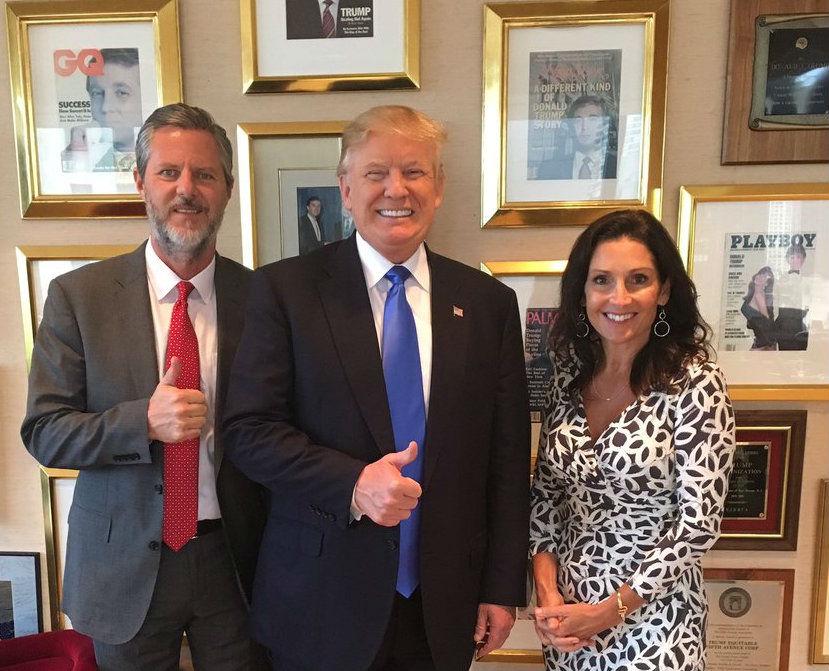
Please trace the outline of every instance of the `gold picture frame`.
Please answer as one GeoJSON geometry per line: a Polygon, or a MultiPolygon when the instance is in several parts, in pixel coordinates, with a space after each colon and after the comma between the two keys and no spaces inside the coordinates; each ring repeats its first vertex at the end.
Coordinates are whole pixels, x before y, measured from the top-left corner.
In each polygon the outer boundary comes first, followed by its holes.
{"type": "MultiPolygon", "coordinates": [[[[522,337],[525,343],[525,354],[537,355],[540,342],[546,334],[546,325],[534,324],[535,348],[527,346],[526,332],[530,315],[540,312],[541,308],[531,309],[532,302],[542,299],[543,306],[558,305],[557,284],[567,264],[567,260],[496,261],[489,260],[481,262],[480,269],[504,282],[516,292],[522,321],[522,337]],[[544,298],[548,293],[552,299],[544,298]]],[[[532,604],[526,608],[518,610],[516,622],[503,647],[494,651],[478,661],[508,663],[544,663],[541,647],[534,630],[533,622],[529,617],[533,608],[532,604]]],[[[548,383],[538,366],[532,366],[532,357],[527,357],[528,378],[531,400],[531,436],[530,440],[531,466],[530,475],[534,472],[540,429],[540,413],[535,404],[541,402],[543,389],[548,383]]]]}
{"type": "Polygon", "coordinates": [[[49,592],[51,629],[55,630],[71,628],[71,624],[60,608],[63,592],[62,588],[68,515],[78,471],[69,469],[47,468],[40,466],[40,477],[46,548],[47,576],[49,592]]]}
{"type": "Polygon", "coordinates": [[[144,205],[136,191],[132,176],[135,132],[154,108],[182,100],[177,0],[73,0],[59,3],[15,2],[6,3],[7,29],[21,209],[22,218],[144,218],[144,205]],[[119,107],[120,121],[112,121],[104,107],[106,96],[117,97],[130,107],[119,107]],[[121,68],[119,82],[102,68],[111,61],[113,68],[121,68]]]}
{"type": "Polygon", "coordinates": [[[92,262],[133,251],[136,245],[57,245],[53,246],[19,246],[15,248],[21,302],[23,334],[27,365],[30,365],[33,344],[48,286],[48,280],[87,262],[92,262]],[[43,273],[43,277],[38,277],[36,265],[41,262],[62,263],[60,267],[55,268],[43,273]]]}
{"type": "Polygon", "coordinates": [[[662,177],[669,22],[668,0],[560,1],[491,3],[484,6],[484,30],[482,156],[482,227],[585,225],[605,213],[624,207],[644,208],[661,217],[662,177]],[[597,44],[600,48],[582,49],[584,44],[597,44]]]}
{"type": "MultiPolygon", "coordinates": [[[[48,272],[38,273],[37,263],[65,262],[70,265],[86,262],[92,262],[133,251],[136,245],[67,245],[63,246],[20,246],[15,248],[20,292],[24,341],[27,365],[30,365],[32,350],[50,278],[72,268],[63,266],[50,268],[48,272]]],[[[71,497],[78,471],[70,469],[47,468],[40,466],[40,473],[49,593],[51,626],[52,630],[67,628],[68,621],[60,609],[62,590],[63,558],[65,554],[65,533],[71,497]],[[71,481],[71,490],[58,492],[56,488],[68,487],[71,481]]]]}
{"type": "Polygon", "coordinates": [[[286,171],[312,170],[334,172],[339,159],[342,132],[348,122],[340,121],[319,122],[240,123],[237,128],[237,148],[239,159],[239,187],[242,230],[242,258],[244,265],[253,268],[282,258],[285,248],[283,230],[283,205],[280,201],[280,175],[284,176],[286,171]]]}
{"type": "Polygon", "coordinates": [[[812,625],[809,663],[814,664],[829,664],[829,479],[825,479],[821,481],[818,515],[818,522],[812,612],[812,625]]]}
{"type": "Polygon", "coordinates": [[[821,242],[827,235],[825,224],[829,219],[829,183],[791,183],[743,185],[681,186],[680,193],[677,245],[688,272],[698,287],[700,314],[712,326],[714,347],[729,382],[730,395],[733,400],[829,400],[829,295],[821,288],[829,279],[828,250],[821,242]],[[762,273],[765,278],[762,291],[766,307],[759,313],[752,302],[756,292],[749,288],[762,273]],[[799,341],[791,336],[792,314],[797,315],[799,341]],[[789,265],[789,256],[800,256],[801,270],[789,265]],[[788,306],[796,290],[798,305],[788,306]],[[703,264],[706,272],[696,273],[696,266],[703,264]]]}
{"type": "MultiPolygon", "coordinates": [[[[242,41],[242,65],[243,93],[315,92],[420,88],[420,0],[367,0],[358,4],[369,10],[369,15],[358,20],[369,29],[347,39],[317,39],[322,35],[299,34],[291,36],[291,0],[279,0],[267,3],[255,0],[240,0],[242,41]],[[258,27],[265,24],[271,27],[266,41],[258,39],[258,27]],[[340,70],[332,71],[331,62],[343,64],[340,70]]],[[[339,19],[337,37],[349,37],[339,33],[339,19]]],[[[305,17],[297,16],[296,21],[304,21],[305,17]]]]}

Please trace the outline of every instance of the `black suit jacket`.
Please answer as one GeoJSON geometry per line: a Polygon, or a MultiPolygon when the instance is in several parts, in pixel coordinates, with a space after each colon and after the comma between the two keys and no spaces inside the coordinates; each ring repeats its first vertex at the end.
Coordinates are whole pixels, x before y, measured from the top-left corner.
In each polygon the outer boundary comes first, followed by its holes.
{"type": "MultiPolygon", "coordinates": [[[[271,649],[277,661],[310,669],[364,670],[374,658],[386,629],[395,592],[399,529],[377,526],[368,517],[350,524],[350,502],[356,481],[364,466],[395,449],[376,332],[354,236],[310,254],[263,267],[254,275],[244,333],[231,378],[225,425],[227,454],[243,472],[271,489],[271,505],[256,576],[252,614],[254,637],[271,649]]],[[[515,294],[497,280],[430,251],[433,357],[426,437],[421,526],[421,589],[428,640],[438,669],[468,669],[473,651],[473,633],[478,603],[524,604],[528,540],[529,428],[525,369],[515,294]]]]}
{"type": "MultiPolygon", "coordinates": [[[[320,7],[318,0],[286,0],[286,23],[287,39],[313,39],[322,38],[322,25],[320,7]]],[[[344,8],[365,7],[368,3],[364,0],[340,0],[338,7],[338,13],[344,8]]],[[[343,37],[344,24],[337,15],[336,20],[336,31],[337,37],[343,37]]],[[[373,33],[373,29],[368,33],[362,36],[371,37],[373,33]]],[[[371,25],[373,26],[373,17],[371,25]]]]}
{"type": "MultiPolygon", "coordinates": [[[[575,153],[556,153],[551,158],[541,162],[538,169],[537,179],[573,179],[573,164],[575,157],[575,153]]],[[[615,179],[617,175],[617,153],[614,151],[608,151],[605,156],[605,160],[602,171],[602,179],[615,179]]]]}
{"type": "Polygon", "coordinates": [[[306,254],[323,246],[325,239],[323,232],[323,225],[320,219],[316,220],[320,231],[321,240],[317,240],[313,225],[308,214],[306,214],[299,218],[298,227],[299,254],[306,254]]]}
{"type": "MultiPolygon", "coordinates": [[[[143,244],[134,252],[86,266],[55,279],[50,286],[32,356],[27,413],[20,433],[26,446],[39,463],[48,467],[79,469],[69,520],[62,606],[76,629],[104,642],[118,645],[134,637],[146,616],[155,585],[160,555],[163,501],[163,445],[147,438],[147,411],[149,399],[158,383],[158,366],[143,244]]],[[[218,497],[230,550],[244,591],[249,598],[265,516],[265,491],[240,473],[232,463],[222,458],[222,440],[217,430],[214,448],[218,497]]],[[[218,339],[215,421],[220,426],[230,368],[242,330],[245,302],[251,272],[234,262],[217,255],[215,275],[218,339]]]]}

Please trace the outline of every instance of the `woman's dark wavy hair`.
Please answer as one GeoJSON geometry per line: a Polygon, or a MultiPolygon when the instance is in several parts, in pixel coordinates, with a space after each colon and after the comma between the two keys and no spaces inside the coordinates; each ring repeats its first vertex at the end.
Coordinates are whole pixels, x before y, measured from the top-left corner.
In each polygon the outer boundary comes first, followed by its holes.
{"type": "Polygon", "coordinates": [[[576,335],[578,316],[584,313],[584,294],[588,271],[594,251],[601,242],[626,238],[642,242],[651,253],[661,282],[670,281],[670,294],[665,310],[671,333],[662,338],[651,335],[646,345],[634,358],[629,385],[637,395],[649,390],[676,391],[671,380],[680,375],[691,360],[702,362],[709,360],[711,352],[708,342],[711,331],[697,309],[697,290],[685,269],[677,248],[661,223],[651,214],[643,210],[620,210],[605,215],[588,226],[575,241],[565,270],[562,276],[559,313],[550,333],[550,347],[558,360],[577,364],[579,370],[572,384],[573,391],[582,389],[603,365],[604,357],[599,337],[592,327],[587,337],[581,338],[576,335]]]}
{"type": "Polygon", "coordinates": [[[767,309],[769,316],[773,313],[773,297],[774,277],[773,270],[768,266],[764,266],[754,274],[749,282],[747,292],[743,298],[744,304],[750,303],[754,296],[756,290],[754,281],[759,274],[767,274],[768,280],[764,288],[763,292],[765,296],[767,309]]]}

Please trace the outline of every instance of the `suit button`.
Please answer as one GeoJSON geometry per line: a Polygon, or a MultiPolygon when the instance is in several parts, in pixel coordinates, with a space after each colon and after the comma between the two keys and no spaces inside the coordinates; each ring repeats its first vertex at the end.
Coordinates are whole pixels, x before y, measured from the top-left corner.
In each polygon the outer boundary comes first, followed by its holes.
{"type": "Polygon", "coordinates": [[[153,551],[157,551],[159,549],[160,545],[156,540],[149,542],[148,547],[149,549],[153,551]]]}
{"type": "Polygon", "coordinates": [[[159,494],[161,494],[163,491],[163,485],[161,484],[156,484],[154,487],[155,492],[159,494]]]}
{"type": "Polygon", "coordinates": [[[394,540],[390,539],[386,540],[386,542],[387,547],[392,551],[397,550],[398,546],[398,542],[394,540]]]}
{"type": "Polygon", "coordinates": [[[325,518],[329,521],[335,521],[337,516],[332,513],[327,513],[325,516],[325,518]]]}

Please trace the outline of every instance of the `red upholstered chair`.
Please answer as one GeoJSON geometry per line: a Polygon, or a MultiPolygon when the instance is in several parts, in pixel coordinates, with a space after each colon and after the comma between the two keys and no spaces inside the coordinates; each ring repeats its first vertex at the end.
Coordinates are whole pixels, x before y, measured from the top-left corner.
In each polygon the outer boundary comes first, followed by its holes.
{"type": "Polygon", "coordinates": [[[0,641],[0,671],[98,671],[91,639],[72,630],[64,630],[38,634],[0,641]]]}

